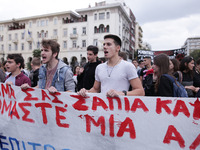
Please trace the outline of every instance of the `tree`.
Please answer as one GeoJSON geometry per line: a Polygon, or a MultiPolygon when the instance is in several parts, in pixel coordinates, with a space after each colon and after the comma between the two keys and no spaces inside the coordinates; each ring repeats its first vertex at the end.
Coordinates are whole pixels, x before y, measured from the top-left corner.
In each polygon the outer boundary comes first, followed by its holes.
{"type": "Polygon", "coordinates": [[[33,57],[41,57],[41,50],[39,49],[35,49],[33,52],[33,57]]]}
{"type": "MultiPolygon", "coordinates": [[[[33,57],[39,57],[40,59],[41,55],[41,50],[39,49],[35,49],[33,52],[33,57]]],[[[27,64],[27,69],[30,70],[31,70],[31,62],[32,58],[30,59],[29,60],[26,64],[27,64]]]]}
{"type": "Polygon", "coordinates": [[[200,49],[199,50],[195,50],[189,54],[191,55],[189,56],[192,56],[196,62],[200,57],[200,49]]]}

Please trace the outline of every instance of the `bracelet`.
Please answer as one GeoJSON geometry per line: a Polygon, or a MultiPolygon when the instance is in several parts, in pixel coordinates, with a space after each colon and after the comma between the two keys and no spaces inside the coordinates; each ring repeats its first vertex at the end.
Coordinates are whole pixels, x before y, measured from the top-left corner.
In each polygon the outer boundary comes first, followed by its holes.
{"type": "Polygon", "coordinates": [[[127,95],[127,91],[123,90],[122,92],[123,92],[125,96],[127,95]]]}

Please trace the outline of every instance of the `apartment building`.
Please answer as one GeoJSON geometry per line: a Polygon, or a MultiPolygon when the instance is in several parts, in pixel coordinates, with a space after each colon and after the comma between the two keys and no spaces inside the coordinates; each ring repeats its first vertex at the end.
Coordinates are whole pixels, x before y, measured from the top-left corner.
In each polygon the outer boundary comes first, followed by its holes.
{"type": "Polygon", "coordinates": [[[182,47],[183,48],[185,48],[187,55],[188,55],[195,50],[200,50],[200,37],[189,37],[191,38],[187,38],[187,39],[182,47]]]}
{"type": "Polygon", "coordinates": [[[6,58],[7,54],[14,53],[21,53],[26,61],[26,63],[31,56],[34,49],[40,49],[42,39],[52,39],[57,41],[60,45],[61,50],[59,56],[60,59],[67,58],[69,62],[75,58],[79,61],[87,56],[86,49],[88,45],[94,45],[98,46],[99,50],[99,57],[104,57],[103,48],[103,39],[104,35],[109,34],[115,34],[119,36],[122,40],[122,46],[121,50],[127,52],[128,55],[130,53],[130,49],[129,45],[130,41],[130,23],[131,21],[129,16],[122,5],[119,3],[106,4],[106,2],[96,3],[94,7],[90,7],[82,9],[76,10],[76,12],[70,11],[61,12],[29,17],[23,18],[18,18],[6,21],[0,21],[0,58],[6,58]]]}
{"type": "Polygon", "coordinates": [[[138,22],[136,22],[135,29],[135,50],[142,49],[143,49],[143,39],[142,41],[143,35],[143,31],[141,27],[138,22]]]}

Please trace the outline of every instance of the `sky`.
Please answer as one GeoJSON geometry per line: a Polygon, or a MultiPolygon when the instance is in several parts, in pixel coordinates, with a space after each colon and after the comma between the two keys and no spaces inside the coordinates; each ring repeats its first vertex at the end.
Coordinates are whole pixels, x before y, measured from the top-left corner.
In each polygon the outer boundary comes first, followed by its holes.
{"type": "MultiPolygon", "coordinates": [[[[136,20],[142,28],[143,32],[143,41],[149,43],[153,50],[165,50],[181,48],[188,37],[200,37],[200,0],[123,0],[129,8],[130,7],[136,18],[136,20]]],[[[20,18],[51,13],[66,11],[72,10],[73,11],[77,9],[87,8],[89,5],[94,6],[96,2],[100,2],[104,0],[71,0],[73,1],[65,0],[58,0],[54,1],[46,0],[0,0],[0,21],[9,20],[13,18],[20,18]]],[[[107,2],[117,2],[117,0],[107,0],[107,2]]]]}

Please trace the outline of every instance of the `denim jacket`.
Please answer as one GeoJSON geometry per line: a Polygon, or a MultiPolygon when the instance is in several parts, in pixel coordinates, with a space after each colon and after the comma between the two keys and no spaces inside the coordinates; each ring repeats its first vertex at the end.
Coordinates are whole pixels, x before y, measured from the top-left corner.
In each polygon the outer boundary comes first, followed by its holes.
{"type": "MultiPolygon", "coordinates": [[[[60,60],[59,60],[57,69],[55,74],[54,75],[51,85],[55,87],[57,90],[58,91],[70,91],[74,92],[75,90],[75,85],[73,77],[73,74],[70,68],[70,67],[60,60]]],[[[39,74],[39,82],[38,84],[40,89],[45,89],[46,81],[46,72],[47,72],[46,68],[46,64],[44,64],[40,67],[39,74]]]]}

